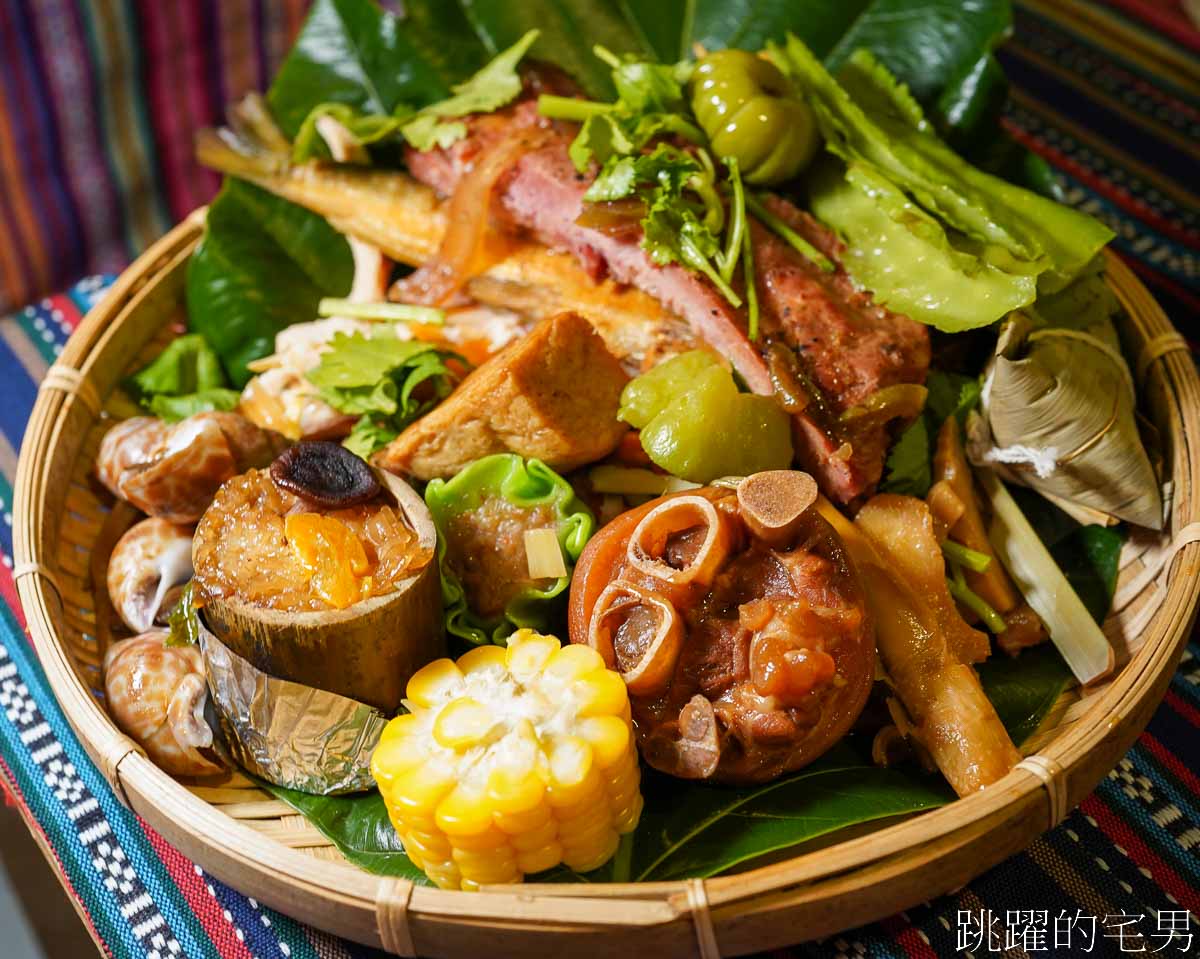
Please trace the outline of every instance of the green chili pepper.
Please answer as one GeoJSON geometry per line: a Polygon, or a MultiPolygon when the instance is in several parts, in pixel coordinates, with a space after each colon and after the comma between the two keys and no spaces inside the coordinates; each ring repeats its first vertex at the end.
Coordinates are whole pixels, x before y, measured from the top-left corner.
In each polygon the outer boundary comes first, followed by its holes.
{"type": "Polygon", "coordinates": [[[623,391],[619,417],[641,430],[640,441],[651,461],[674,476],[697,483],[706,483],[723,476],[744,475],[764,470],[787,468],[792,463],[793,453],[788,416],[772,398],[739,393],[731,374],[711,353],[699,350],[681,354],[631,381],[623,391]]]}
{"type": "MultiPolygon", "coordinates": [[[[516,454],[498,454],[477,460],[448,481],[435,479],[425,489],[425,500],[438,531],[438,549],[446,630],[474,645],[493,643],[504,646],[509,635],[519,628],[528,627],[544,631],[551,627],[559,598],[566,592],[575,563],[594,530],[594,518],[586,506],[579,500],[570,484],[538,459],[524,460],[516,454]],[[500,614],[482,615],[457,571],[466,568],[466,564],[479,562],[479,557],[452,555],[454,537],[448,534],[453,523],[467,513],[485,510],[498,499],[522,512],[549,506],[556,522],[556,531],[567,574],[547,582],[528,581],[513,590],[500,614]]],[[[524,542],[512,536],[511,511],[506,512],[511,542],[502,542],[497,528],[489,543],[495,548],[505,550],[524,569],[524,542]]]]}
{"type": "Polygon", "coordinates": [[[816,151],[818,139],[813,112],[805,102],[794,95],[787,79],[773,64],[747,51],[728,49],[708,54],[697,63],[692,79],[692,107],[698,121],[709,138],[715,155],[736,157],[746,182],[757,184],[777,184],[792,179],[810,162],[816,151]]]}

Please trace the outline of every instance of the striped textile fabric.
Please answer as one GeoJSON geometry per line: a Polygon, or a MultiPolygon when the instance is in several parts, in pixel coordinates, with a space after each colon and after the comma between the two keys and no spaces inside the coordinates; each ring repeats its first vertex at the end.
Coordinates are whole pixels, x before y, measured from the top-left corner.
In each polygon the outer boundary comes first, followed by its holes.
{"type": "Polygon", "coordinates": [[[216,191],[217,177],[193,161],[192,132],[221,119],[224,106],[252,89],[264,89],[297,33],[308,0],[0,0],[0,236],[0,311],[10,310],[63,287],[84,274],[117,270],[216,191]]]}
{"type": "MultiPolygon", "coordinates": [[[[133,254],[210,194],[215,184],[190,161],[189,131],[216,118],[227,99],[265,82],[298,22],[300,0],[158,3],[147,0],[0,0],[0,302],[31,304],[0,320],[0,672],[0,784],[48,851],[68,893],[77,899],[101,950],[114,957],[356,957],[376,954],[268,909],[208,876],[121,806],[76,739],[51,693],[26,635],[12,582],[12,478],[19,444],[40,378],[82,316],[133,254]]],[[[930,957],[972,954],[1118,956],[1134,950],[1171,955],[1200,954],[1200,646],[1193,640],[1146,732],[1117,767],[1061,826],[958,892],[878,924],[775,953],[779,957],[930,957]]],[[[1190,338],[1200,315],[1200,71],[1184,9],[1191,0],[1017,0],[1015,38],[1000,52],[1014,89],[1006,122],[1013,135],[1059,170],[1068,201],[1108,222],[1117,233],[1116,248],[1190,338]]]]}

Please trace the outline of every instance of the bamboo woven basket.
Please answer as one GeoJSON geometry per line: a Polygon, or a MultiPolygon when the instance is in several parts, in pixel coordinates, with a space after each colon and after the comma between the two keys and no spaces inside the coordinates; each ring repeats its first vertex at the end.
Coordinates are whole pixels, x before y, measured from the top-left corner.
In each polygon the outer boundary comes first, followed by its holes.
{"type": "Polygon", "coordinates": [[[182,321],[186,261],[201,236],[204,210],[194,213],[131,266],[75,333],[44,382],[23,444],[17,481],[15,547],[19,593],[40,658],[70,722],[119,797],[165,838],[215,876],[265,904],[332,933],[406,955],[695,956],[736,955],[827,935],[878,919],[957,887],[1020,850],[1079,803],[1130,747],[1160,701],[1193,624],[1200,582],[1200,382],[1185,345],[1149,294],[1118,258],[1110,258],[1108,276],[1126,311],[1123,336],[1141,386],[1141,407],[1160,432],[1165,478],[1173,489],[1170,536],[1127,543],[1114,613],[1105,626],[1116,650],[1118,670],[1102,688],[1066,693],[1026,749],[1032,756],[995,786],[943,808],[755,870],[702,881],[596,886],[510,886],[474,893],[449,892],[367,874],[348,864],[308,822],[237,775],[219,787],[184,787],[152,765],[112,723],[103,709],[100,665],[113,620],[103,582],[113,522],[88,475],[109,417],[127,415],[113,404],[118,379],[159,351],[182,321]]]}

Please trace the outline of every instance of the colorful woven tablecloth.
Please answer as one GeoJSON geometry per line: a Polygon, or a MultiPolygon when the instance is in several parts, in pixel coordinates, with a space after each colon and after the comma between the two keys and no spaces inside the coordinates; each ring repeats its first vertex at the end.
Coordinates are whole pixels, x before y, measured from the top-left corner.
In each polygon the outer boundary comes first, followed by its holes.
{"type": "MultiPolygon", "coordinates": [[[[269,910],[204,873],[123,808],[87,757],[58,707],[26,635],[12,580],[12,484],[19,445],[41,376],[118,268],[165,227],[208,198],[216,181],[196,170],[190,157],[190,130],[217,118],[222,103],[265,81],[299,20],[300,0],[163,3],[146,0],[0,0],[0,306],[30,298],[85,271],[105,270],[0,320],[0,783],[37,835],[103,949],[114,957],[338,957],[376,954],[269,910]],[[153,77],[126,100],[113,93],[112,70],[153,77]],[[52,155],[53,183],[35,161],[52,155]]],[[[778,955],[916,957],[974,954],[1120,955],[1124,952],[1200,953],[1200,650],[1194,640],[1145,734],[1101,785],[1060,827],[960,891],[875,925],[783,951],[778,955]]],[[[1006,122],[1015,137],[1060,170],[1068,201],[1106,221],[1118,234],[1114,245],[1188,337],[1200,313],[1200,34],[1186,16],[1197,0],[1042,0],[1018,3],[1014,38],[1000,54],[1014,89],[1006,122]]]]}

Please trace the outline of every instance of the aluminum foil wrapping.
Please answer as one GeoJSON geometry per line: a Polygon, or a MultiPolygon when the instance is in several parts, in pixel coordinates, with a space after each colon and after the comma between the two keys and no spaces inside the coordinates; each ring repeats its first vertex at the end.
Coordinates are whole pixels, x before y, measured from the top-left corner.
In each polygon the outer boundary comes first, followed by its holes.
{"type": "Polygon", "coordinates": [[[208,630],[201,630],[200,641],[211,699],[232,759],[251,773],[280,786],[312,794],[326,795],[364,791],[375,787],[369,769],[371,754],[388,720],[378,709],[343,696],[268,675],[230,650],[208,630]]]}

